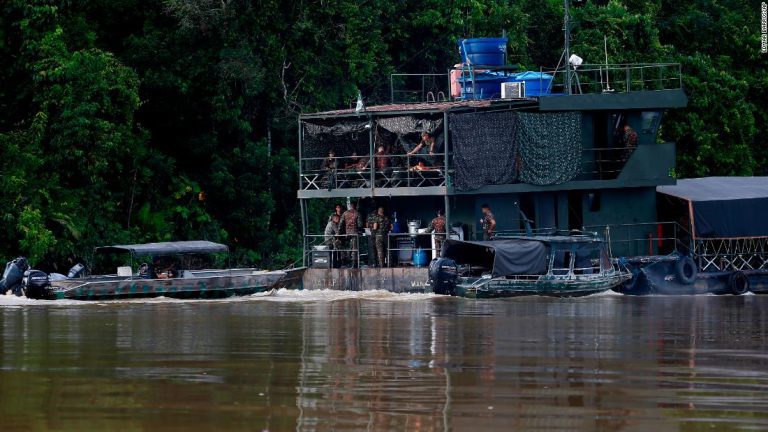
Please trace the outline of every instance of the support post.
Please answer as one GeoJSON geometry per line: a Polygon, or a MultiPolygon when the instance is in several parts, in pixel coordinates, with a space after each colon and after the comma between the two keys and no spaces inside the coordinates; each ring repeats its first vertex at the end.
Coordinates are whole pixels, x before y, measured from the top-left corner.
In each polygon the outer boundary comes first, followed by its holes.
{"type": "MultiPolygon", "coordinates": [[[[446,222],[445,221],[446,227],[446,240],[450,239],[452,232],[450,221],[450,197],[446,194],[444,197],[444,211],[446,222]]],[[[440,255],[440,251],[438,251],[437,254],[440,255]]]]}
{"type": "Polygon", "coordinates": [[[303,129],[301,120],[299,118],[298,123],[298,146],[299,168],[299,190],[303,190],[303,153],[302,149],[303,145],[303,129]]]}
{"type": "Polygon", "coordinates": [[[446,110],[443,114],[444,120],[443,126],[444,132],[444,142],[443,146],[444,158],[444,168],[443,173],[445,180],[446,191],[450,185],[449,172],[449,138],[450,134],[449,132],[448,113],[446,110]]]}
{"type": "Polygon", "coordinates": [[[299,199],[300,206],[300,210],[302,226],[302,263],[304,267],[307,267],[307,244],[306,240],[307,232],[307,222],[306,203],[304,199],[299,199]]]}
{"type": "Polygon", "coordinates": [[[374,196],[375,180],[376,160],[375,155],[374,134],[374,130],[375,124],[374,124],[372,116],[369,115],[369,144],[370,166],[370,180],[371,196],[374,196]]]}

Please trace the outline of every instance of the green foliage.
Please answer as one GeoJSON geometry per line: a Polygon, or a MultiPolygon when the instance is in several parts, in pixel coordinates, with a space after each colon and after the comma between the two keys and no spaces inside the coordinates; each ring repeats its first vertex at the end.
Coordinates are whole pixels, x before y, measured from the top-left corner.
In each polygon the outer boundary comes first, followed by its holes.
{"type": "MultiPolygon", "coordinates": [[[[301,226],[296,200],[296,117],[299,112],[349,106],[360,90],[369,103],[388,101],[390,72],[442,72],[458,61],[456,38],[508,35],[510,62],[530,68],[555,67],[562,50],[562,0],[418,0],[321,1],[167,0],[163,2],[119,1],[10,0],[0,5],[0,111],[0,255],[28,254],[32,259],[62,264],[75,256],[87,256],[93,246],[106,243],[201,238],[228,242],[233,248],[236,263],[280,267],[301,257],[301,226]]],[[[607,37],[610,62],[681,62],[690,107],[668,113],[663,124],[662,138],[677,141],[680,155],[676,175],[766,174],[768,102],[767,56],[759,54],[759,14],[753,3],[742,0],[612,0],[592,1],[571,11],[574,19],[573,50],[589,62],[600,63],[604,59],[602,38],[607,37]]],[[[310,220],[312,232],[321,232],[324,216],[310,220]]],[[[323,215],[331,210],[321,202],[309,212],[323,215]]]]}

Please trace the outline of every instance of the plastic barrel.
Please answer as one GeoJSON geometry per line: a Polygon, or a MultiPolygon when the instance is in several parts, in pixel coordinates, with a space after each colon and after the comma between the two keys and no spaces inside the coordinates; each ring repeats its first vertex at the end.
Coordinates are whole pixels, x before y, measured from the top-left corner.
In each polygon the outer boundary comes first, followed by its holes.
{"type": "Polygon", "coordinates": [[[551,84],[553,77],[549,74],[538,72],[524,72],[516,75],[513,81],[521,82],[525,82],[525,95],[529,97],[536,97],[551,94],[551,84]]]}
{"type": "Polygon", "coordinates": [[[461,87],[461,97],[464,99],[487,99],[500,98],[501,94],[501,83],[510,81],[510,77],[492,74],[474,74],[474,87],[473,81],[467,74],[458,80],[461,87]],[[473,98],[473,90],[475,93],[473,98]]]}
{"type": "Polygon", "coordinates": [[[457,40],[463,63],[469,62],[474,65],[503,66],[505,63],[508,38],[471,38],[457,40]]]}
{"type": "Polygon", "coordinates": [[[427,255],[424,249],[418,249],[413,252],[412,260],[415,267],[425,267],[427,264],[427,255]]]}

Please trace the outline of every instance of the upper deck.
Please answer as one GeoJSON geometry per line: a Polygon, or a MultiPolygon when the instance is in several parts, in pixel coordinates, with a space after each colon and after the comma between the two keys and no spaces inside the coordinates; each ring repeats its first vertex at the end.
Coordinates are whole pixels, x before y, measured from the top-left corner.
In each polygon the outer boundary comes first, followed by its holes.
{"type": "MultiPolygon", "coordinates": [[[[522,98],[425,102],[434,98],[428,94],[409,98],[413,103],[399,103],[304,114],[300,116],[300,176],[299,199],[314,198],[510,193],[653,186],[674,183],[675,148],[673,143],[659,143],[657,135],[665,109],[683,107],[688,103],[679,78],[679,65],[619,65],[580,69],[577,90],[574,94],[553,93],[547,96],[522,98]],[[637,133],[636,146],[627,146],[622,139],[625,124],[637,133]],[[410,154],[423,139],[427,145],[419,153],[410,154]],[[433,140],[432,154],[427,149],[433,140]],[[329,149],[336,154],[329,158],[329,149]],[[609,78],[612,88],[605,85],[609,78]]],[[[553,90],[562,89],[564,77],[550,71],[553,76],[553,90]]],[[[404,93],[392,91],[393,97],[404,93]]]]}

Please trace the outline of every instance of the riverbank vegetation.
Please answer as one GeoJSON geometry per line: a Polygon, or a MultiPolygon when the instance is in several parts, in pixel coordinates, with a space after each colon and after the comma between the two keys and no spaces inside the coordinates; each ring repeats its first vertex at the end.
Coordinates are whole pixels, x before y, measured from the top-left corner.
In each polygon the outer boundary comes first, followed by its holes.
{"type": "MultiPolygon", "coordinates": [[[[282,267],[300,257],[300,222],[297,203],[296,125],[298,112],[348,107],[360,90],[369,104],[388,100],[390,72],[443,72],[459,60],[454,41],[461,36],[497,36],[505,29],[510,39],[510,61],[529,68],[554,67],[562,50],[562,0],[451,0],[357,0],[294,1],[288,0],[174,0],[147,2],[136,0],[6,0],[0,7],[0,245],[0,256],[27,255],[34,262],[50,262],[59,272],[100,244],[204,238],[229,244],[241,264],[282,267]]],[[[602,57],[603,36],[607,36],[611,62],[681,62],[690,106],[670,113],[664,122],[663,139],[678,141],[678,176],[729,175],[765,175],[767,163],[768,78],[765,73],[768,56],[760,53],[760,2],[745,0],[587,0],[573,10],[573,51],[588,59],[602,57]]]]}

